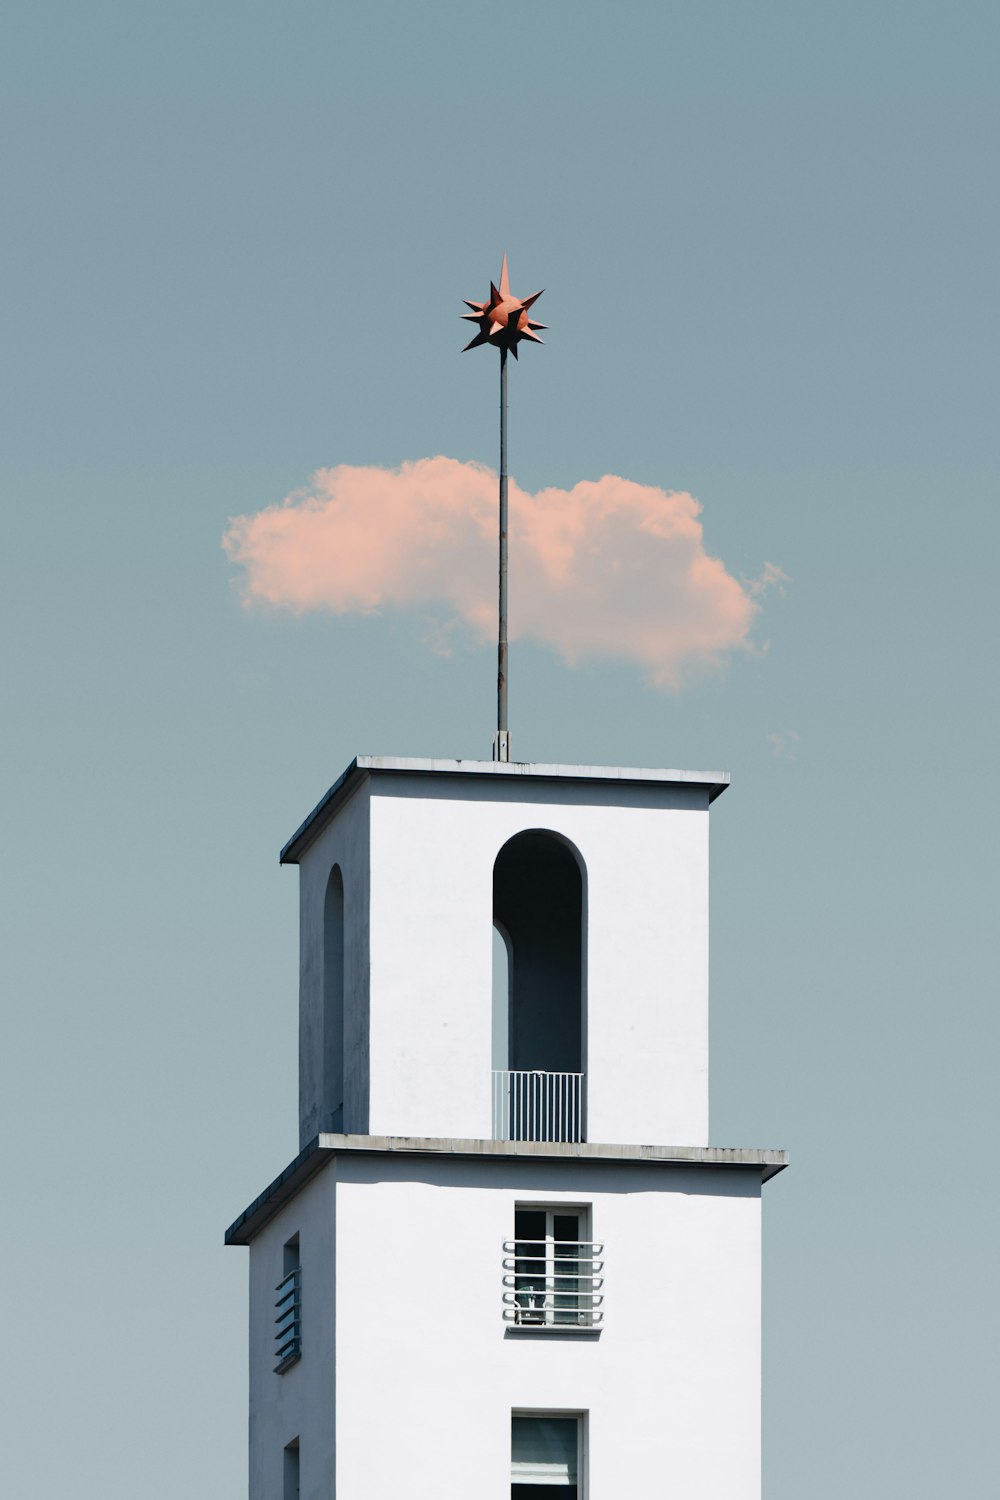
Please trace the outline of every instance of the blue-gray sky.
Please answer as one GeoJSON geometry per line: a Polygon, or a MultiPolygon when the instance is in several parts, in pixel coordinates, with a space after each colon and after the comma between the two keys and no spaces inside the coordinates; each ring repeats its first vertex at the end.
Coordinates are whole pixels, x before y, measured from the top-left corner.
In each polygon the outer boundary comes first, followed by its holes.
{"type": "Polygon", "coordinates": [[[997,738],[996,631],[1000,13],[993,4],[464,4],[42,3],[9,6],[2,45],[3,231],[4,1011],[2,1110],[6,1335],[0,1475],[4,1492],[126,1500],[245,1494],[245,1263],[220,1232],[296,1150],[296,884],[276,850],[355,752],[489,754],[494,660],[472,641],[435,655],[419,608],[363,616],[247,610],[220,541],[231,516],[262,511],[334,464],[390,466],[431,455],[495,462],[495,359],[459,353],[461,297],[480,297],[506,249],[518,290],[547,289],[538,311],[551,330],[512,372],[511,469],[527,492],[613,475],[698,497],[707,550],[742,580],[772,563],[791,581],[762,600],[753,642],[670,693],[626,660],[567,666],[542,643],[517,646],[510,702],[518,758],[731,769],[734,785],[713,811],[712,1137],[715,1143],[788,1147],[794,1167],[765,1190],[765,1495],[768,1500],[928,1500],[995,1489],[998,1212],[991,1152],[996,1126],[996,819],[986,773],[997,738]]]}

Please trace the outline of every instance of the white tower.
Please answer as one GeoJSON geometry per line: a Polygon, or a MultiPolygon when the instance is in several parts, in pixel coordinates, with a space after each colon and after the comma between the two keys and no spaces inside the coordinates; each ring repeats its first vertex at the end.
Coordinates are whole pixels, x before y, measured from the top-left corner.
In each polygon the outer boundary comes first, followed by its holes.
{"type": "Polygon", "coordinates": [[[729,776],[671,771],[358,757],[281,852],[301,873],[300,1154],[227,1231],[227,1243],[250,1246],[250,1500],[520,1500],[553,1489],[590,1500],[659,1496],[688,1500],[760,1500],[760,1205],[762,1184],[786,1164],[784,1153],[708,1146],[708,809],[729,776]]]}

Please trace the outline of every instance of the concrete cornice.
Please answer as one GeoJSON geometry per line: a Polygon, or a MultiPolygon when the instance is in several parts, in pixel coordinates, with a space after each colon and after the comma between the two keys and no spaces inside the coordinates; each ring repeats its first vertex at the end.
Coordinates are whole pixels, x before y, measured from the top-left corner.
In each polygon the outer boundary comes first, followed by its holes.
{"type": "Polygon", "coordinates": [[[281,1208],[296,1195],[303,1185],[334,1157],[355,1154],[435,1157],[503,1161],[521,1160],[598,1162],[624,1164],[653,1164],[683,1167],[742,1169],[759,1173],[763,1184],[789,1164],[785,1151],[711,1147],[675,1147],[648,1145],[508,1141],[339,1134],[319,1134],[225,1232],[226,1245],[246,1245],[281,1208]]]}
{"type": "Polygon", "coordinates": [[[295,863],[343,801],[352,793],[363,778],[373,775],[407,775],[472,778],[529,779],[541,781],[577,782],[655,786],[686,786],[706,789],[710,803],[730,785],[730,773],[640,768],[561,765],[557,764],[393,757],[360,755],[350,764],[284,846],[280,855],[280,863],[295,863]]]}

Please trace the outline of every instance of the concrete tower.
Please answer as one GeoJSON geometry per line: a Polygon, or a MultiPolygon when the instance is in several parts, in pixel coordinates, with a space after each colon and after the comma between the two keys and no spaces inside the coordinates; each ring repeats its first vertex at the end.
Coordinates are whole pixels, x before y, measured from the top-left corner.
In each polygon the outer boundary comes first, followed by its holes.
{"type": "Polygon", "coordinates": [[[227,1231],[227,1243],[250,1246],[250,1500],[507,1500],[551,1492],[597,1500],[657,1495],[682,1500],[760,1500],[760,1213],[762,1184],[786,1164],[784,1153],[708,1146],[708,815],[728,776],[674,771],[358,757],[296,832],[280,856],[301,869],[300,1154],[227,1231]]]}

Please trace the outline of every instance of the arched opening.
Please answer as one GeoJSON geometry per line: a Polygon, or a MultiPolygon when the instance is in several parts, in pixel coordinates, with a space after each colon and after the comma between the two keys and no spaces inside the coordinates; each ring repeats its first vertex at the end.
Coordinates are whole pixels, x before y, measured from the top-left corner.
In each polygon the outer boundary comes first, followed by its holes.
{"type": "MultiPolygon", "coordinates": [[[[501,850],[494,865],[494,925],[504,938],[508,956],[506,1080],[499,1085],[505,1118],[494,1122],[495,1132],[512,1138],[583,1139],[584,1012],[584,887],[582,861],[567,842],[551,832],[530,830],[514,836],[501,850]]],[[[494,1032],[500,993],[494,984],[494,1032]]]]}
{"type": "Polygon", "coordinates": [[[329,876],[324,903],[323,983],[323,1089],[322,1130],[339,1131],[343,1129],[344,1075],[344,890],[342,875],[339,866],[334,866],[329,876]]]}

